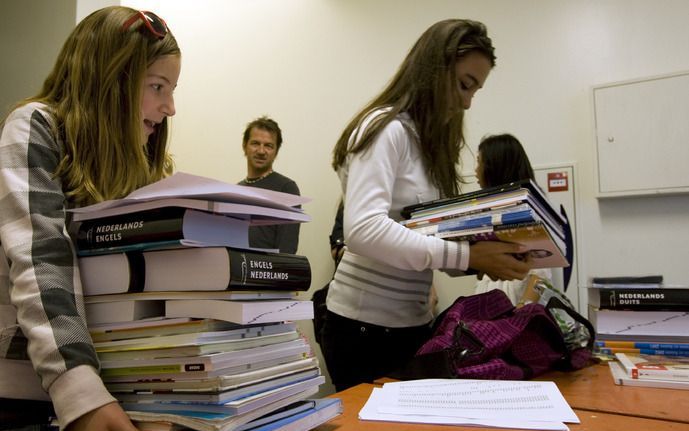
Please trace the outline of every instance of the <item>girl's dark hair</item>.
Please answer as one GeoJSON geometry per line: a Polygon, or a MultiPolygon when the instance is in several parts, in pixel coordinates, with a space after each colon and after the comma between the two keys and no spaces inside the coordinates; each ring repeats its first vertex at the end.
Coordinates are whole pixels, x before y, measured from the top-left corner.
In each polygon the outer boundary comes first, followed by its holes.
{"type": "Polygon", "coordinates": [[[424,32],[414,45],[387,86],[351,120],[339,138],[333,152],[332,166],[336,170],[343,165],[348,154],[362,152],[368,148],[383,128],[401,113],[407,113],[413,122],[416,133],[409,133],[416,137],[428,175],[444,196],[453,196],[459,192],[460,152],[464,145],[463,130],[463,106],[454,67],[457,61],[472,52],[480,52],[495,66],[494,48],[483,23],[469,20],[449,19],[434,24],[424,32]],[[390,108],[386,112],[375,117],[361,134],[358,140],[350,142],[353,133],[370,113],[379,108],[390,108]]]}
{"type": "Polygon", "coordinates": [[[486,187],[496,186],[520,180],[527,179],[535,180],[534,172],[528,157],[523,147],[517,138],[510,134],[501,134],[484,137],[481,141],[478,148],[481,161],[483,178],[486,187]]]}

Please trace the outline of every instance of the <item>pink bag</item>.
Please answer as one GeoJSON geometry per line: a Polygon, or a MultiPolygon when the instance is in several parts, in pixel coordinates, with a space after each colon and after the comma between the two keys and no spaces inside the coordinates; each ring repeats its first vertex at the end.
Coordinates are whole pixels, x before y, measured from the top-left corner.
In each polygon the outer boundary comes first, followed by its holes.
{"type": "Polygon", "coordinates": [[[433,336],[420,349],[399,377],[406,378],[430,378],[434,377],[520,380],[535,377],[551,369],[569,370],[583,368],[591,357],[595,334],[590,322],[556,297],[551,298],[546,306],[536,303],[532,303],[516,309],[505,293],[499,290],[493,290],[485,293],[459,298],[437,318],[433,336]],[[560,325],[554,317],[555,310],[561,317],[563,312],[570,316],[576,324],[572,326],[581,336],[575,338],[575,342],[566,342],[560,325]]]}

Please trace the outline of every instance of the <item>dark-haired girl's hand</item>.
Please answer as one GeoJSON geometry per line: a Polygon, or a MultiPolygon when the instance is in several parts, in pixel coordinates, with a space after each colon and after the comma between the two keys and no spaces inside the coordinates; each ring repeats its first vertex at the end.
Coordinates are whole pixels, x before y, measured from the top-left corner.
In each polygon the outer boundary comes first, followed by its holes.
{"type": "Polygon", "coordinates": [[[470,246],[470,250],[469,268],[484,274],[493,280],[520,280],[526,277],[533,264],[532,260],[526,252],[527,250],[523,245],[496,241],[480,241],[470,246]]]}

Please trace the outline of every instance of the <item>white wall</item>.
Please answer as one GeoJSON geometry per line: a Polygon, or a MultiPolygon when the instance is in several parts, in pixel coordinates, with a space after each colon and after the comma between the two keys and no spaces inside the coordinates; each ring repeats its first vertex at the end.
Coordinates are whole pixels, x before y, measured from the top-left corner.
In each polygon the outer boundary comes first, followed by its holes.
{"type": "MultiPolygon", "coordinates": [[[[168,21],[183,50],[183,68],[177,95],[178,116],[174,119],[173,149],[180,169],[235,182],[244,177],[245,165],[239,138],[246,122],[263,113],[273,116],[284,128],[285,142],[275,168],[297,180],[304,194],[315,199],[305,208],[315,219],[304,227],[300,249],[313,262],[318,286],[330,276],[327,236],[340,187],[329,165],[332,147],[345,122],[386,82],[418,35],[433,22],[448,17],[469,17],[486,22],[497,49],[498,64],[468,114],[467,139],[473,149],[483,134],[509,130],[524,142],[535,166],[574,160],[579,165],[580,237],[583,275],[663,273],[669,282],[687,282],[685,263],[689,250],[685,244],[689,231],[685,218],[689,204],[687,196],[632,199],[600,202],[594,198],[591,85],[689,69],[689,29],[685,24],[689,3],[682,0],[663,0],[662,6],[647,0],[570,1],[538,0],[515,2],[504,0],[433,0],[421,3],[411,0],[254,0],[238,1],[206,0],[201,2],[132,0],[121,3],[156,11],[168,21]],[[652,247],[651,254],[641,244],[652,247]]],[[[473,155],[465,154],[465,171],[473,170],[473,155]]],[[[643,166],[631,167],[641,175],[658,174],[643,171],[643,166]]]]}
{"type": "MultiPolygon", "coordinates": [[[[689,283],[689,196],[664,197],[598,201],[594,194],[593,143],[591,87],[598,84],[689,69],[689,28],[686,24],[689,3],[682,0],[664,0],[660,3],[647,0],[526,0],[518,2],[507,0],[266,0],[185,2],[132,0],[124,3],[156,11],[167,20],[183,48],[183,69],[177,96],[178,114],[174,121],[174,149],[179,169],[235,182],[245,176],[245,164],[240,147],[240,135],[246,122],[262,113],[273,116],[283,127],[286,142],[276,162],[276,169],[296,180],[304,194],[314,199],[305,209],[315,220],[303,227],[299,252],[309,257],[314,271],[313,289],[327,282],[332,271],[327,242],[340,187],[329,165],[333,144],[347,121],[391,76],[414,41],[432,22],[449,17],[466,17],[486,22],[497,49],[498,64],[468,114],[466,136],[473,149],[483,134],[507,131],[516,134],[525,145],[535,166],[574,161],[577,166],[579,281],[593,275],[664,274],[668,283],[689,283]]],[[[459,294],[469,293],[474,279],[454,280],[440,277],[441,308],[459,294]]],[[[643,166],[629,166],[640,175],[662,175],[662,172],[646,172],[643,166]]],[[[473,171],[473,154],[465,154],[465,171],[473,171]]]]}
{"type": "Polygon", "coordinates": [[[76,4],[76,23],[80,22],[84,18],[96,10],[102,8],[115,5],[120,5],[122,2],[115,0],[61,0],[64,1],[70,1],[76,4]]]}
{"type": "MultiPolygon", "coordinates": [[[[275,165],[277,170],[297,180],[303,194],[314,199],[305,208],[314,220],[303,227],[299,253],[308,256],[314,271],[313,289],[321,286],[331,277],[332,270],[327,241],[339,193],[339,184],[329,165],[332,146],[348,119],[384,85],[421,32],[436,20],[452,17],[472,18],[485,22],[497,48],[498,64],[468,114],[466,136],[472,149],[484,133],[512,132],[523,141],[535,166],[569,162],[577,164],[579,280],[592,275],[663,274],[668,283],[689,283],[689,196],[661,197],[598,201],[594,196],[593,141],[591,91],[593,85],[689,69],[689,25],[689,2],[682,0],[521,0],[285,0],[165,0],[128,0],[120,3],[154,11],[167,20],[183,49],[183,66],[177,94],[177,115],[173,122],[173,146],[179,170],[235,182],[247,173],[240,143],[244,124],[263,113],[274,117],[284,129],[285,143],[275,165]]],[[[468,293],[473,280],[441,281],[443,306],[459,293],[468,293]]],[[[640,175],[663,175],[646,171],[643,166],[628,166],[640,175]]],[[[465,154],[465,171],[473,171],[473,155],[465,154]]]]}

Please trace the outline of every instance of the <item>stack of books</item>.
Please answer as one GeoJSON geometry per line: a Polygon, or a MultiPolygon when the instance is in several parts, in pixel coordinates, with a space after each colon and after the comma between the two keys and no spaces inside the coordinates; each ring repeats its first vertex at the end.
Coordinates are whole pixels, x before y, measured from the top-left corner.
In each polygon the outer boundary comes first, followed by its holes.
{"type": "Polygon", "coordinates": [[[571,235],[567,221],[558,213],[540,188],[530,180],[524,180],[495,187],[488,188],[450,198],[417,204],[404,208],[401,215],[405,218],[401,224],[422,234],[452,240],[466,240],[472,242],[488,240],[519,243],[527,246],[535,268],[565,267],[569,265],[566,255],[571,235]]]}
{"type": "Polygon", "coordinates": [[[610,369],[616,384],[621,385],[651,387],[689,390],[689,356],[670,357],[663,355],[642,354],[634,353],[616,353],[616,361],[609,362],[610,369]]]}
{"type": "Polygon", "coordinates": [[[296,206],[305,202],[292,195],[228,184],[186,174],[177,174],[135,192],[126,198],[76,210],[73,220],[87,319],[106,385],[140,429],[250,430],[281,429],[308,430],[341,413],[341,401],[312,399],[324,379],[307,340],[298,332],[295,321],[314,318],[312,301],[300,299],[297,294],[310,288],[311,276],[309,261],[303,256],[248,248],[248,227],[253,224],[309,221],[296,206]]]}
{"type": "Polygon", "coordinates": [[[662,275],[648,276],[616,277],[595,277],[590,280],[588,288],[589,305],[588,310],[589,318],[597,333],[595,354],[602,359],[608,360],[615,381],[619,384],[675,388],[689,388],[689,374],[683,377],[670,371],[677,366],[689,371],[689,336],[686,329],[689,324],[689,287],[664,285],[662,275]],[[645,373],[650,368],[659,372],[645,373]]]}

